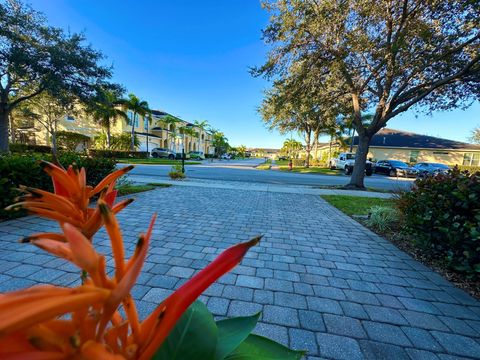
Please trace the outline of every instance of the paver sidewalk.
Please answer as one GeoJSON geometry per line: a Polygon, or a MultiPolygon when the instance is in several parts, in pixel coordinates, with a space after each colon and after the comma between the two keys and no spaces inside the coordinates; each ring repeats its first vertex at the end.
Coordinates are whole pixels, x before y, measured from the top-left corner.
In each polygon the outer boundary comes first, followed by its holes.
{"type": "Polygon", "coordinates": [[[344,190],[340,189],[331,189],[317,188],[312,186],[298,185],[270,184],[266,183],[233,181],[216,180],[192,179],[188,178],[184,180],[177,180],[163,179],[159,181],[158,177],[143,176],[139,175],[135,175],[128,178],[135,183],[163,183],[177,186],[194,187],[199,187],[217,189],[249,190],[266,192],[311,195],[344,195],[366,197],[391,198],[394,195],[391,193],[387,193],[368,191],[344,190]]]}
{"type": "MultiPolygon", "coordinates": [[[[324,202],[319,196],[274,192],[176,186],[139,194],[136,201],[119,215],[129,254],[133,251],[138,233],[146,229],[152,212],[158,212],[158,219],[153,234],[152,246],[143,272],[133,292],[143,317],[167,295],[209,262],[221,251],[229,246],[258,234],[265,234],[263,241],[248,253],[242,264],[210,287],[202,298],[217,317],[247,315],[262,310],[262,318],[255,331],[295,348],[308,350],[309,359],[455,359],[480,357],[480,303],[384,240],[324,202]]],[[[26,244],[15,243],[20,236],[52,229],[53,223],[33,217],[0,223],[0,290],[4,291],[32,285],[39,282],[66,285],[79,283],[78,270],[26,244]]],[[[109,243],[103,231],[94,239],[100,251],[109,253],[109,243]]]]}

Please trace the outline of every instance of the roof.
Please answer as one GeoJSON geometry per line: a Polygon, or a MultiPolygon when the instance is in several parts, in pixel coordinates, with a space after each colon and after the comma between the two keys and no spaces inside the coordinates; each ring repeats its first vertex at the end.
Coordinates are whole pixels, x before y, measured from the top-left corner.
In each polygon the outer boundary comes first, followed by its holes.
{"type": "MultiPolygon", "coordinates": [[[[480,150],[480,145],[476,145],[457,141],[430,136],[399,130],[384,128],[372,137],[372,139],[369,146],[380,147],[392,147],[413,148],[436,149],[463,149],[480,150]]],[[[354,145],[358,145],[358,136],[354,136],[354,145]]]]}

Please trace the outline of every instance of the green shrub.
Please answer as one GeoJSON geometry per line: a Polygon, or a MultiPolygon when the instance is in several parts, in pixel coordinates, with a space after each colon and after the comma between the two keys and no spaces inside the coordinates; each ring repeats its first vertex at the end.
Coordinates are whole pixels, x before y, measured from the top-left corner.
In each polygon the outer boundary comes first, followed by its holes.
{"type": "Polygon", "coordinates": [[[480,172],[480,166],[472,166],[460,165],[456,165],[456,167],[462,171],[468,171],[470,173],[480,172]]]}
{"type": "Polygon", "coordinates": [[[450,266],[458,271],[480,275],[480,172],[471,174],[466,171],[462,172],[458,168],[454,168],[451,173],[445,175],[441,174],[423,179],[416,180],[411,191],[401,194],[398,200],[398,206],[407,230],[413,234],[414,241],[423,249],[433,255],[445,258],[450,266]]]}
{"type": "Polygon", "coordinates": [[[182,168],[181,164],[176,164],[171,167],[171,171],[167,174],[169,175],[171,179],[175,180],[179,179],[183,179],[186,177],[184,172],[182,172],[182,168]]]}
{"type": "Polygon", "coordinates": [[[10,152],[15,153],[51,153],[52,150],[50,146],[42,145],[35,145],[16,143],[10,143],[9,146],[10,152]]]}
{"type": "MultiPolygon", "coordinates": [[[[40,159],[51,161],[51,155],[25,154],[21,155],[18,154],[14,155],[6,155],[0,156],[0,218],[12,218],[25,215],[23,211],[4,211],[5,207],[15,202],[15,198],[21,193],[17,190],[21,184],[22,185],[53,191],[53,188],[50,177],[44,172],[39,161],[40,159]]],[[[81,156],[75,153],[61,153],[58,158],[62,165],[67,166],[71,164],[76,163],[78,167],[85,167],[87,171],[87,184],[94,185],[115,169],[115,161],[110,159],[92,158],[81,156]]]]}
{"type": "Polygon", "coordinates": [[[114,158],[116,159],[121,158],[147,158],[149,157],[149,153],[145,151],[127,151],[109,150],[89,149],[89,155],[93,157],[114,158]]]}
{"type": "Polygon", "coordinates": [[[69,151],[75,151],[78,145],[83,142],[88,142],[90,139],[90,137],[86,135],[78,133],[66,131],[58,131],[56,134],[58,145],[59,147],[67,149],[69,151]]]}
{"type": "Polygon", "coordinates": [[[366,222],[368,226],[382,233],[391,230],[396,223],[398,223],[399,218],[397,210],[391,207],[385,206],[372,206],[369,211],[369,216],[366,222]]]}

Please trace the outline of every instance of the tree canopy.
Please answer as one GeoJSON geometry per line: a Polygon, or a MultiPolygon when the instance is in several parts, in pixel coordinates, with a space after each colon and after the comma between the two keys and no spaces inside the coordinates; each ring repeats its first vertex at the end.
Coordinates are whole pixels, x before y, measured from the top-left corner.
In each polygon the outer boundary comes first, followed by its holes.
{"type": "Polygon", "coordinates": [[[348,105],[344,112],[352,115],[353,125],[360,136],[355,165],[350,184],[354,187],[363,188],[364,168],[370,140],[373,135],[386,125],[388,120],[411,108],[428,112],[467,106],[480,95],[480,2],[467,0],[380,0],[372,2],[357,0],[279,0],[263,2],[263,6],[271,13],[270,23],[263,32],[264,40],[272,46],[264,65],[253,69],[254,75],[261,75],[277,81],[288,79],[294,67],[308,84],[316,84],[325,98],[342,102],[348,105]],[[365,111],[373,113],[373,119],[365,124],[362,115],[365,111]]]}
{"type": "Polygon", "coordinates": [[[111,67],[100,64],[104,57],[101,52],[93,49],[90,45],[85,43],[85,38],[83,34],[66,32],[61,29],[48,25],[44,16],[30,7],[17,0],[8,0],[0,3],[0,151],[8,151],[8,137],[9,115],[11,111],[21,103],[38,95],[45,91],[55,94],[63,91],[73,94],[83,100],[91,96],[96,86],[111,76],[111,67]]]}

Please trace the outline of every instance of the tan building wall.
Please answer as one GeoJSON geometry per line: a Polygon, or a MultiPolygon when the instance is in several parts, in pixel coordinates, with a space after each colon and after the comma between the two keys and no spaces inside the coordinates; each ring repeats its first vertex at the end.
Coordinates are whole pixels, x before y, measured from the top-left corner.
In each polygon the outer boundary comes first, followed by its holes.
{"type": "MultiPolygon", "coordinates": [[[[79,144],[76,150],[81,151],[90,146],[93,142],[93,138],[101,132],[102,128],[91,119],[88,115],[81,111],[80,111],[73,115],[66,115],[57,121],[57,131],[65,131],[83,134],[90,137],[90,141],[85,144],[79,144]]],[[[35,139],[35,143],[39,145],[51,145],[51,139],[50,135],[44,126],[38,121],[34,121],[35,134],[34,132],[35,139]]]]}
{"type": "MultiPolygon", "coordinates": [[[[480,166],[480,150],[462,149],[435,149],[393,148],[370,147],[368,158],[374,161],[387,160],[399,160],[408,163],[428,162],[441,163],[448,165],[469,165],[480,166]]],[[[322,154],[329,153],[329,147],[320,147],[318,153],[318,157],[322,159],[322,154]]],[[[332,153],[339,150],[338,146],[332,147],[332,153]]],[[[356,152],[357,145],[353,147],[353,152],[356,152]]],[[[349,151],[345,149],[341,151],[349,151]]]]}
{"type": "MultiPolygon", "coordinates": [[[[141,143],[138,150],[142,151],[146,151],[146,137],[143,133],[149,133],[149,151],[156,147],[161,147],[180,152],[182,147],[183,136],[177,133],[177,137],[174,137],[173,125],[170,126],[159,119],[154,117],[149,124],[147,119],[141,116],[137,116],[135,127],[135,131],[141,143]],[[151,130],[155,128],[162,128],[162,130],[151,130]]],[[[80,109],[75,115],[68,115],[63,117],[57,124],[57,131],[66,131],[78,133],[89,136],[91,140],[88,144],[80,144],[77,150],[81,150],[92,145],[94,137],[104,131],[102,127],[95,123],[93,119],[80,109]]],[[[211,145],[212,137],[209,133],[199,128],[194,127],[195,131],[199,134],[199,139],[185,134],[185,152],[194,151],[202,151],[206,154],[213,154],[214,149],[211,145]]],[[[39,122],[35,120],[33,132],[32,131],[36,144],[43,145],[51,145],[51,140],[45,127],[39,122]]],[[[111,128],[111,134],[131,133],[132,127],[123,119],[118,119],[111,128]]],[[[177,128],[187,126],[188,122],[182,121],[175,125],[177,128]]],[[[128,110],[128,115],[132,118],[133,114],[128,110]]]]}
{"type": "MultiPolygon", "coordinates": [[[[192,136],[179,134],[175,129],[186,126],[189,123],[185,121],[180,121],[176,124],[167,124],[159,118],[153,117],[150,124],[146,118],[137,115],[137,119],[135,123],[135,132],[140,133],[148,133],[155,136],[149,136],[149,151],[155,147],[169,148],[169,149],[177,152],[181,152],[183,139],[185,152],[196,151],[202,151],[206,154],[213,154],[214,149],[211,145],[212,136],[207,132],[199,128],[194,126],[194,130],[199,134],[198,138],[192,136]],[[151,130],[155,128],[162,128],[162,130],[151,130]]],[[[119,120],[112,129],[112,132],[117,133],[126,132],[131,133],[132,127],[123,120],[119,120]]],[[[146,136],[141,134],[137,134],[141,143],[139,150],[146,150],[146,136]]],[[[129,118],[133,118],[133,114],[129,111],[127,111],[129,118]]]]}

